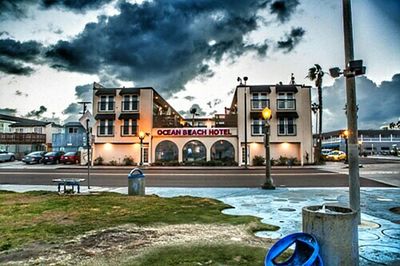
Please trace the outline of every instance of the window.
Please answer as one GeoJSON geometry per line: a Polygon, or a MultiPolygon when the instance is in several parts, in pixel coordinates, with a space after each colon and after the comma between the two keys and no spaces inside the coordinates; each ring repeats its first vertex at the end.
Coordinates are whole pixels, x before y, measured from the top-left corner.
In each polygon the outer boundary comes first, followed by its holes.
{"type": "Polygon", "coordinates": [[[251,106],[252,109],[255,110],[261,110],[265,108],[265,107],[269,107],[269,101],[267,98],[267,93],[252,93],[251,106]]]}
{"type": "Polygon", "coordinates": [[[121,127],[121,135],[124,136],[129,136],[136,135],[137,133],[137,120],[129,119],[125,119],[122,126],[121,127]]]}
{"type": "Polygon", "coordinates": [[[295,119],[293,118],[279,118],[278,123],[278,135],[296,135],[296,130],[295,119]]]}
{"type": "Polygon", "coordinates": [[[113,136],[114,134],[114,121],[112,120],[100,120],[100,125],[98,128],[98,136],[113,136]]]}
{"type": "Polygon", "coordinates": [[[161,142],[156,146],[155,155],[155,161],[161,162],[168,161],[178,161],[178,148],[176,144],[171,141],[166,140],[161,142]]]}
{"type": "Polygon", "coordinates": [[[194,140],[192,141],[187,142],[183,148],[183,161],[185,162],[202,161],[206,161],[206,148],[204,144],[199,141],[194,140]]]}
{"type": "Polygon", "coordinates": [[[262,119],[253,119],[252,122],[251,126],[252,128],[252,135],[261,135],[265,134],[265,121],[262,119]]]}
{"type": "Polygon", "coordinates": [[[292,92],[283,93],[281,92],[282,93],[278,93],[277,105],[277,109],[289,109],[293,110],[296,109],[296,101],[292,92]]]}
{"type": "Polygon", "coordinates": [[[102,111],[113,111],[114,109],[114,96],[104,96],[104,95],[100,97],[100,101],[98,107],[100,108],[97,110],[102,111]]]}
{"type": "Polygon", "coordinates": [[[71,134],[76,133],[78,133],[78,128],[74,128],[70,127],[72,128],[68,128],[68,132],[71,134]]]}
{"type": "Polygon", "coordinates": [[[124,97],[122,103],[122,111],[138,111],[138,101],[139,97],[136,95],[124,95],[124,97]]]}
{"type": "Polygon", "coordinates": [[[233,146],[230,142],[223,140],[221,140],[214,143],[211,148],[211,160],[230,161],[234,161],[235,157],[235,151],[233,146]]]}

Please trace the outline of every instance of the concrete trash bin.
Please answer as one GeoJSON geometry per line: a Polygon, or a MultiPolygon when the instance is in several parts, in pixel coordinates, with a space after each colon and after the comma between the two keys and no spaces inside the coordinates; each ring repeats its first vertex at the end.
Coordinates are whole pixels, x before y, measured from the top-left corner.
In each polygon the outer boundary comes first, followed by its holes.
{"type": "Polygon", "coordinates": [[[137,168],[135,168],[129,173],[128,178],[128,195],[135,195],[144,196],[145,194],[145,176],[141,170],[137,168]]]}
{"type": "Polygon", "coordinates": [[[358,230],[357,213],[354,211],[348,208],[336,206],[308,206],[302,208],[302,228],[304,233],[312,234],[317,239],[320,249],[320,254],[325,266],[340,266],[344,265],[349,266],[358,265],[359,258],[358,243],[358,230]]]}

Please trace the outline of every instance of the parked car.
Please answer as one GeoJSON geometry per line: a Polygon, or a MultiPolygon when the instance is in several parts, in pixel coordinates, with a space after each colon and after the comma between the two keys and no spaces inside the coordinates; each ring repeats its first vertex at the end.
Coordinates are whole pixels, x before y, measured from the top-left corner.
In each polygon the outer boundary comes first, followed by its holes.
{"type": "Polygon", "coordinates": [[[22,158],[22,162],[25,162],[26,164],[41,163],[42,163],[44,157],[46,153],[47,152],[41,151],[35,151],[37,152],[32,152],[22,158]]]}
{"type": "Polygon", "coordinates": [[[15,159],[15,154],[13,153],[1,150],[0,153],[0,162],[3,161],[3,162],[6,161],[14,161],[15,159]]]}
{"type": "Polygon", "coordinates": [[[61,156],[60,162],[65,164],[69,163],[74,164],[79,164],[80,162],[80,152],[69,152],[61,156]]]}
{"type": "Polygon", "coordinates": [[[322,149],[321,151],[321,155],[325,160],[327,156],[332,150],[333,149],[322,149]]]}
{"type": "Polygon", "coordinates": [[[342,152],[344,151],[334,150],[336,151],[331,151],[326,157],[327,160],[338,161],[345,160],[346,158],[346,153],[342,152]]]}
{"type": "Polygon", "coordinates": [[[45,164],[49,163],[58,164],[60,161],[61,157],[64,153],[65,152],[58,151],[56,152],[49,152],[44,155],[43,162],[45,164]]]}

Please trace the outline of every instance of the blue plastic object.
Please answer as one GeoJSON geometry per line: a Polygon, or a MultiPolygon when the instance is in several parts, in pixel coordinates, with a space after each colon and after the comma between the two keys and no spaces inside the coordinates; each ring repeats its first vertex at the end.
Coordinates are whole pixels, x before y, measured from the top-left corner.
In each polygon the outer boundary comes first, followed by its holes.
{"type": "Polygon", "coordinates": [[[316,240],[312,235],[305,233],[294,233],[283,238],[276,242],[269,251],[265,258],[264,265],[267,266],[283,265],[292,266],[323,266],[322,260],[319,254],[319,246],[316,240]],[[287,260],[283,262],[276,262],[275,260],[285,251],[295,243],[295,249],[291,257],[287,260]]]}
{"type": "Polygon", "coordinates": [[[128,179],[141,178],[145,178],[145,176],[142,171],[138,168],[136,168],[132,170],[131,171],[128,175],[128,179]]]}

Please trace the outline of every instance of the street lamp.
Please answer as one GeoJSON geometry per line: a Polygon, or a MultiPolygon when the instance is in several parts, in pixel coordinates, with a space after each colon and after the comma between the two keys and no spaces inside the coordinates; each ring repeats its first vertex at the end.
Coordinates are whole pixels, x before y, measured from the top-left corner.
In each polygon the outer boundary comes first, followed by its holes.
{"type": "Polygon", "coordinates": [[[269,122],[272,116],[272,110],[267,107],[265,107],[262,112],[262,116],[265,121],[265,140],[266,168],[266,174],[265,181],[261,188],[264,189],[275,189],[271,175],[271,170],[270,151],[270,147],[269,136],[270,126],[269,122]]]}
{"type": "Polygon", "coordinates": [[[348,164],[348,140],[349,132],[348,130],[344,130],[342,133],[342,136],[345,140],[345,147],[346,157],[344,163],[347,164],[348,164]]]}
{"type": "Polygon", "coordinates": [[[139,165],[142,166],[143,164],[143,141],[145,137],[147,134],[145,132],[141,131],[139,132],[140,146],[140,161],[139,165]]]}

